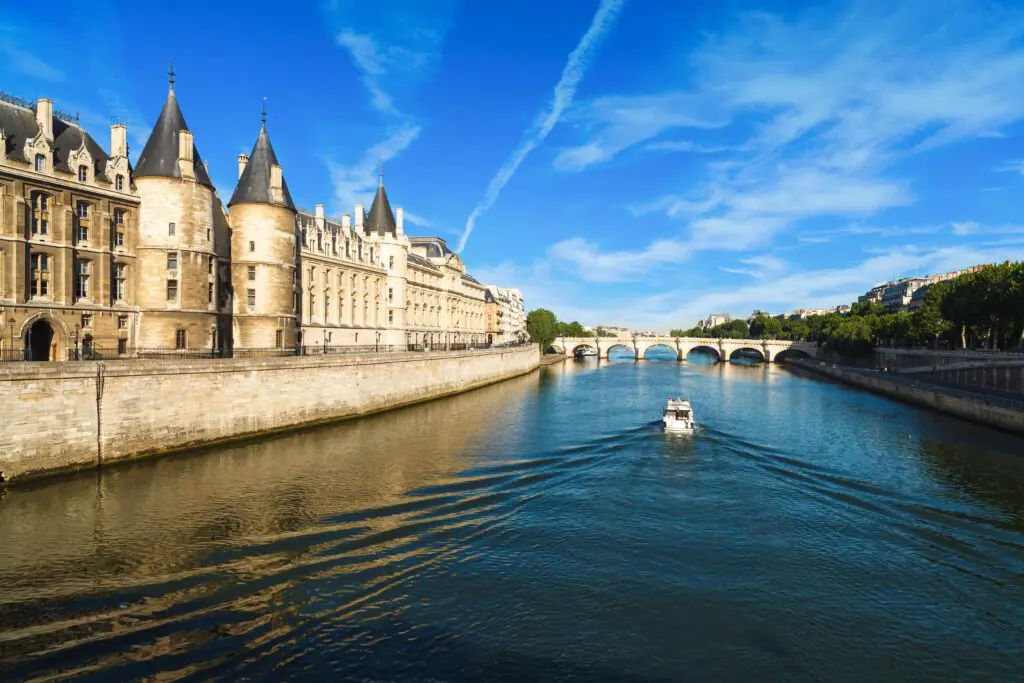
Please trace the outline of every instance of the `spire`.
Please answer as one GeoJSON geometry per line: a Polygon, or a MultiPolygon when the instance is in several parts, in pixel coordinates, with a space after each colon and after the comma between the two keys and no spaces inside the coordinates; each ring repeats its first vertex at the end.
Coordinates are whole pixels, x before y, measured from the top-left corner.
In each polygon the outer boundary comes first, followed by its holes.
{"type": "Polygon", "coordinates": [[[396,221],[383,185],[383,167],[382,162],[379,167],[379,185],[369,211],[363,225],[365,234],[369,235],[375,233],[379,236],[391,235],[396,237],[396,221]]]}
{"type": "Polygon", "coordinates": [[[379,164],[379,183],[378,188],[383,188],[383,161],[381,160],[379,164]]]}
{"type": "MultiPolygon", "coordinates": [[[[168,73],[171,86],[161,112],[134,168],[134,177],[159,177],[182,178],[179,164],[179,131],[189,130],[177,101],[173,88],[174,72],[172,65],[168,73]]],[[[193,144],[193,159],[195,179],[201,184],[213,188],[212,183],[196,147],[193,144]]]]}
{"type": "Polygon", "coordinates": [[[170,62],[168,74],[169,80],[169,91],[173,92],[174,88],[175,78],[175,74],[173,62],[170,62]]]}
{"type": "Polygon", "coordinates": [[[262,127],[265,128],[266,126],[266,97],[263,97],[262,114],[262,127]]]}
{"type": "Polygon", "coordinates": [[[276,202],[271,187],[274,166],[281,168],[264,125],[261,130],[233,194],[228,204],[229,207],[241,203],[258,203],[282,206],[294,212],[296,209],[289,192],[286,181],[281,176],[281,194],[276,202]]]}

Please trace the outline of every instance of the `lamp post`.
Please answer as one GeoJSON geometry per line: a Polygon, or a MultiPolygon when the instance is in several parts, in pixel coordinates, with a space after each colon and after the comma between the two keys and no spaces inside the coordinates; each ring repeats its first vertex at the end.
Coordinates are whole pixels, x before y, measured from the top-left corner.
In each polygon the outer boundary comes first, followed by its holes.
{"type": "Polygon", "coordinates": [[[14,360],[14,346],[13,342],[14,332],[14,327],[17,321],[12,317],[7,320],[7,324],[9,328],[10,346],[11,359],[14,360]]]}
{"type": "Polygon", "coordinates": [[[75,344],[75,349],[74,360],[80,360],[79,349],[79,340],[80,324],[76,323],[74,326],[73,336],[73,340],[75,344]]]}
{"type": "Polygon", "coordinates": [[[375,334],[375,353],[379,353],[379,345],[381,337],[381,334],[378,330],[375,334]]]}
{"type": "Polygon", "coordinates": [[[210,327],[211,337],[211,357],[216,357],[217,326],[214,322],[210,327]]]}

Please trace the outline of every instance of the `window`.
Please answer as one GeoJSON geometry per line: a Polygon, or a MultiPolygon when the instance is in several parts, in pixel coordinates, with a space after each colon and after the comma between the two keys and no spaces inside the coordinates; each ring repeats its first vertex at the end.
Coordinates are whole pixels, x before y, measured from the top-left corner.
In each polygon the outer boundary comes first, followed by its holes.
{"type": "Polygon", "coordinates": [[[168,235],[173,237],[176,233],[176,225],[173,221],[168,224],[168,235]]]}
{"type": "Polygon", "coordinates": [[[183,329],[178,329],[175,333],[175,348],[180,350],[187,348],[187,331],[183,329]]]}
{"type": "Polygon", "coordinates": [[[178,270],[178,252],[168,252],[167,257],[167,270],[178,270]]]}
{"type": "Polygon", "coordinates": [[[40,192],[35,192],[31,194],[32,200],[32,210],[31,231],[33,235],[44,235],[48,234],[48,220],[49,216],[48,207],[49,196],[40,192]]]}
{"type": "Polygon", "coordinates": [[[256,266],[248,266],[247,270],[248,280],[251,281],[256,281],[256,266]]]}
{"type": "Polygon", "coordinates": [[[208,228],[206,230],[206,237],[207,241],[210,241],[212,235],[211,230],[212,229],[208,228]]]}
{"type": "Polygon", "coordinates": [[[123,355],[127,353],[127,339],[120,338],[122,339],[118,339],[118,354],[123,355]]]}
{"type": "Polygon", "coordinates": [[[118,191],[123,191],[124,187],[124,175],[118,174],[115,179],[115,189],[118,191]]]}
{"type": "Polygon", "coordinates": [[[49,258],[47,254],[38,254],[32,254],[32,270],[33,268],[31,287],[31,292],[32,296],[48,296],[49,269],[48,268],[49,258]]]}
{"type": "Polygon", "coordinates": [[[393,302],[393,288],[388,287],[388,301],[389,303],[393,302]]]}
{"type": "Polygon", "coordinates": [[[256,290],[251,288],[247,290],[247,305],[250,307],[255,307],[256,303],[256,290]]]}
{"type": "Polygon", "coordinates": [[[89,214],[89,203],[82,201],[78,201],[76,205],[77,209],[78,216],[81,218],[88,218],[89,214]]]}
{"type": "Polygon", "coordinates": [[[79,166],[78,173],[78,180],[81,182],[86,182],[88,179],[88,171],[87,166],[83,164],[79,166]]]}
{"type": "Polygon", "coordinates": [[[213,304],[214,298],[214,283],[208,283],[208,302],[213,304]]]}
{"type": "Polygon", "coordinates": [[[79,223],[77,227],[76,238],[78,242],[88,242],[88,232],[89,232],[87,224],[79,223]]]}
{"type": "Polygon", "coordinates": [[[118,329],[128,329],[129,318],[127,315],[119,315],[118,318],[118,329]]]}
{"type": "Polygon", "coordinates": [[[275,341],[275,345],[278,349],[283,347],[283,330],[276,330],[275,341]]]}
{"type": "Polygon", "coordinates": [[[75,299],[84,299],[89,297],[89,268],[90,262],[82,259],[75,259],[75,279],[74,283],[75,287],[74,295],[75,299]]]}
{"type": "Polygon", "coordinates": [[[254,252],[255,250],[255,243],[254,241],[250,241],[249,244],[249,252],[254,252]]]}
{"type": "Polygon", "coordinates": [[[92,318],[92,314],[81,314],[81,328],[91,328],[92,318]]]}
{"type": "Polygon", "coordinates": [[[374,250],[371,246],[370,251],[370,261],[371,263],[375,263],[374,258],[374,250]]]}
{"type": "Polygon", "coordinates": [[[393,311],[389,309],[388,314],[388,323],[391,324],[394,322],[393,319],[393,311]]]}
{"type": "Polygon", "coordinates": [[[176,302],[178,297],[178,283],[176,279],[172,279],[167,281],[167,302],[176,302]]]}
{"type": "Polygon", "coordinates": [[[390,256],[389,259],[389,270],[393,270],[394,268],[394,256],[390,256]]]}
{"type": "Polygon", "coordinates": [[[35,171],[41,173],[45,172],[46,168],[46,161],[45,156],[41,154],[37,154],[35,157],[35,171]]]}
{"type": "MultiPolygon", "coordinates": [[[[126,301],[126,266],[123,264],[114,264],[114,297],[116,301],[126,301]]],[[[126,317],[122,316],[126,321],[126,317]]]]}

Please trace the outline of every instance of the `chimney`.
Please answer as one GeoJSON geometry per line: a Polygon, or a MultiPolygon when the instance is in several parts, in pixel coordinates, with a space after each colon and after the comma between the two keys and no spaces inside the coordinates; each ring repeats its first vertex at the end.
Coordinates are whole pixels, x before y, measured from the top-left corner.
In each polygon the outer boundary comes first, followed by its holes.
{"type": "Polygon", "coordinates": [[[315,205],[315,218],[319,220],[323,220],[324,216],[324,205],[319,203],[315,205]]]}
{"type": "Polygon", "coordinates": [[[37,125],[44,138],[51,141],[53,140],[53,130],[52,126],[53,112],[53,108],[52,101],[47,98],[39,98],[37,102],[36,115],[37,125]]]}
{"type": "Polygon", "coordinates": [[[111,126],[111,140],[110,155],[115,158],[127,156],[127,129],[126,124],[118,123],[111,126]]]}
{"type": "Polygon", "coordinates": [[[185,130],[181,130],[178,135],[179,147],[178,159],[182,161],[193,161],[193,153],[194,141],[192,132],[185,130]]]}
{"type": "Polygon", "coordinates": [[[0,128],[0,161],[3,161],[6,157],[6,131],[2,128],[0,128]]]}
{"type": "Polygon", "coordinates": [[[238,164],[238,176],[240,179],[246,167],[246,166],[249,159],[248,155],[244,154],[239,154],[237,158],[238,164]]]}
{"type": "Polygon", "coordinates": [[[342,215],[342,227],[345,229],[351,229],[351,218],[350,214],[346,213],[342,215]]]}
{"type": "Polygon", "coordinates": [[[400,236],[404,234],[404,212],[403,208],[399,207],[396,211],[396,235],[400,236]]]}
{"type": "Polygon", "coordinates": [[[355,224],[356,230],[362,231],[364,219],[364,207],[362,203],[358,203],[356,206],[355,224]]]}

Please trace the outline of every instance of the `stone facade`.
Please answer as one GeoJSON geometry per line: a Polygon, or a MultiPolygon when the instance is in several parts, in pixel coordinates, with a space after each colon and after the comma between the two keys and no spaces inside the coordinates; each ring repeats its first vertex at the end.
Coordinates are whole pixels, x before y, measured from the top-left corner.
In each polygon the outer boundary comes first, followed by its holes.
{"type": "Polygon", "coordinates": [[[111,126],[111,154],[107,154],[77,123],[77,119],[55,112],[48,98],[33,103],[0,95],[0,359],[66,360],[82,350],[124,354],[136,344],[140,320],[136,304],[139,275],[137,229],[140,199],[130,180],[125,125],[111,126]]]}
{"type": "Polygon", "coordinates": [[[487,290],[490,300],[489,304],[487,328],[489,342],[496,344],[522,342],[526,340],[528,336],[526,329],[526,315],[521,290],[501,287],[496,285],[488,285],[487,290]]]}
{"type": "Polygon", "coordinates": [[[90,357],[112,358],[152,354],[209,352],[226,357],[240,350],[278,348],[285,352],[358,346],[395,348],[481,345],[490,341],[485,313],[486,288],[466,272],[465,265],[440,237],[407,237],[401,208],[392,212],[382,181],[368,213],[360,203],[353,217],[329,218],[318,204],[314,213],[295,208],[264,123],[251,155],[239,155],[239,182],[226,210],[215,190],[178,103],[172,78],[165,104],[133,170],[129,165],[125,125],[112,125],[109,156],[71,119],[54,113],[49,99],[32,104],[0,95],[0,307],[2,314],[0,357],[63,360],[76,355],[75,340],[90,357]]]}

